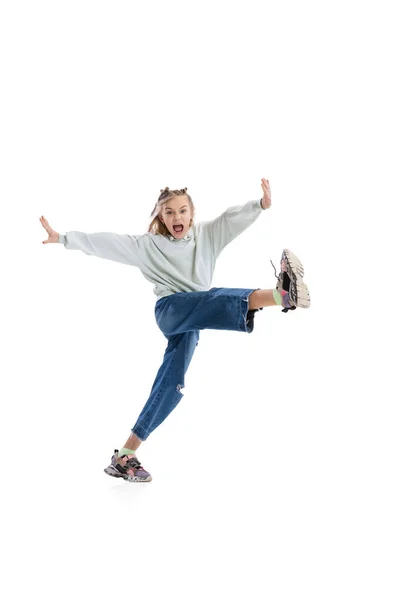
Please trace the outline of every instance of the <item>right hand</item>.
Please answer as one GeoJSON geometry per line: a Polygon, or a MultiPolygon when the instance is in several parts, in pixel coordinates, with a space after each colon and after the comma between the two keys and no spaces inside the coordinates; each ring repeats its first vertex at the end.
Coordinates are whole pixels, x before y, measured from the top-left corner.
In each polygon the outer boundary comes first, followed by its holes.
{"type": "Polygon", "coordinates": [[[59,239],[59,233],[58,233],[51,228],[47,220],[46,220],[43,215],[40,219],[40,221],[42,225],[45,229],[49,235],[48,240],[42,242],[43,244],[52,243],[58,243],[59,239]]]}

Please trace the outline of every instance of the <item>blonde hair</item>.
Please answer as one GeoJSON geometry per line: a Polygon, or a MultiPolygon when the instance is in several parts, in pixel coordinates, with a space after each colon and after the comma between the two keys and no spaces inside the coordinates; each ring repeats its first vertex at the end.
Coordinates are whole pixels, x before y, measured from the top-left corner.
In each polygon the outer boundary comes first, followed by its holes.
{"type": "Polygon", "coordinates": [[[194,221],[195,208],[191,196],[187,192],[187,187],[179,190],[171,190],[167,187],[159,191],[161,192],[154,208],[150,216],[153,217],[149,227],[148,232],[165,236],[169,235],[169,231],[163,222],[160,220],[159,215],[164,205],[175,196],[186,196],[188,199],[190,208],[192,213],[192,217],[190,221],[190,227],[193,225],[194,221]]]}

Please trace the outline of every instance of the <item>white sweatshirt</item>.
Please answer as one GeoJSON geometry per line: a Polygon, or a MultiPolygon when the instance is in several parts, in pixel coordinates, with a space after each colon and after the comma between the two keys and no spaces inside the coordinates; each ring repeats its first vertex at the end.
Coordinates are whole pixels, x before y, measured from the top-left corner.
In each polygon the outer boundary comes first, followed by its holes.
{"type": "Polygon", "coordinates": [[[158,299],[179,292],[208,291],[211,286],[216,260],[224,247],[255,222],[263,210],[258,199],[239,206],[231,207],[214,220],[194,224],[184,238],[176,239],[171,235],[146,233],[141,235],[106,233],[95,233],[89,234],[73,231],[59,236],[59,243],[63,243],[66,249],[80,250],[87,254],[138,267],[146,279],[154,284],[154,292],[158,299]]]}

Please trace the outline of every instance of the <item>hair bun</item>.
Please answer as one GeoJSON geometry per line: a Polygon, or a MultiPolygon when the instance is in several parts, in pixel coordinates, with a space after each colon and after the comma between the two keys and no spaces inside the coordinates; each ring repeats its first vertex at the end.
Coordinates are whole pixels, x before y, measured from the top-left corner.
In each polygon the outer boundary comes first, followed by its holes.
{"type": "Polygon", "coordinates": [[[170,192],[169,187],[163,188],[165,189],[160,190],[159,201],[163,199],[164,197],[168,196],[170,192]]]}

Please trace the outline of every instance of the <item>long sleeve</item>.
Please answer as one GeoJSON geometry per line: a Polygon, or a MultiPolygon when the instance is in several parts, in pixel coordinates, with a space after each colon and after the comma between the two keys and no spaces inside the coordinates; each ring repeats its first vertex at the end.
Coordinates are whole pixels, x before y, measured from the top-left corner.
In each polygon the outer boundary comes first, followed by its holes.
{"type": "Polygon", "coordinates": [[[239,206],[230,207],[216,219],[201,224],[207,235],[215,256],[217,257],[221,252],[223,248],[255,222],[263,211],[259,200],[255,200],[239,206]]]}
{"type": "Polygon", "coordinates": [[[72,231],[59,236],[59,243],[64,244],[65,248],[71,250],[80,250],[86,254],[91,255],[129,265],[134,266],[139,266],[139,257],[138,240],[141,236],[130,235],[126,234],[104,233],[96,233],[88,234],[80,232],[72,231]]]}

